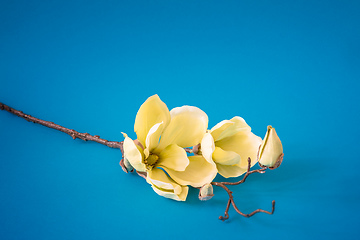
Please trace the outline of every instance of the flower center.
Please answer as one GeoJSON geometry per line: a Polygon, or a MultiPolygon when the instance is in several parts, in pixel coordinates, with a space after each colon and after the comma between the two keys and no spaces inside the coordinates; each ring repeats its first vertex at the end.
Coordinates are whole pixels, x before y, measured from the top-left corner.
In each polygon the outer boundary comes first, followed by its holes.
{"type": "Polygon", "coordinates": [[[145,158],[145,163],[148,169],[150,168],[150,169],[154,167],[156,163],[159,158],[156,154],[152,154],[152,152],[146,160],[145,158]]]}

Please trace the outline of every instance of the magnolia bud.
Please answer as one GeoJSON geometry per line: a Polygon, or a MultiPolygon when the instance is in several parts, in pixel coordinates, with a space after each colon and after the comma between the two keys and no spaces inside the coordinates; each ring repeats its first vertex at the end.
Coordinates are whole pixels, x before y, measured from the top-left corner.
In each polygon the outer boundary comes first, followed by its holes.
{"type": "Polygon", "coordinates": [[[214,196],[213,192],[213,188],[211,184],[208,183],[201,187],[200,191],[199,192],[199,199],[202,201],[206,201],[210,199],[214,196]]]}
{"type": "Polygon", "coordinates": [[[283,149],[282,144],[275,130],[275,129],[270,126],[268,126],[267,132],[258,153],[258,161],[260,166],[266,166],[270,168],[270,169],[274,169],[280,166],[283,159],[283,149]]]}
{"type": "Polygon", "coordinates": [[[122,168],[124,172],[128,173],[129,172],[133,172],[134,168],[131,165],[129,161],[125,158],[124,158],[122,159],[121,159],[120,163],[119,163],[122,168]]]}

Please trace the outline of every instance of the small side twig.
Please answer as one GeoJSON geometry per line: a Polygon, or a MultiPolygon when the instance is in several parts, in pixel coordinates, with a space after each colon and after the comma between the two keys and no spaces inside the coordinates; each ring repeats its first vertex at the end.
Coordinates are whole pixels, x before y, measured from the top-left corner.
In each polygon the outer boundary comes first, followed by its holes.
{"type": "Polygon", "coordinates": [[[39,119],[30,115],[24,113],[8,106],[0,102],[0,108],[1,110],[5,110],[9,112],[30,122],[36,123],[53,129],[58,130],[65,133],[69,135],[74,139],[78,138],[85,141],[93,141],[107,146],[113,148],[118,148],[122,150],[123,146],[123,142],[111,141],[109,141],[105,139],[100,138],[100,136],[96,135],[91,135],[88,133],[81,133],[76,131],[72,129],[66,128],[52,122],[39,119]]]}
{"type": "Polygon", "coordinates": [[[250,174],[257,173],[264,173],[267,168],[268,167],[264,167],[260,169],[250,171],[251,165],[251,160],[252,159],[248,158],[248,166],[247,171],[242,180],[241,180],[237,182],[212,182],[211,184],[222,188],[228,193],[229,197],[229,198],[225,211],[224,216],[220,216],[219,219],[223,221],[228,219],[229,217],[228,210],[229,212],[230,204],[231,204],[237,213],[245,217],[250,217],[257,213],[261,212],[269,214],[273,214],[275,209],[275,201],[272,201],[272,208],[271,212],[265,210],[259,209],[256,210],[248,214],[245,214],[239,210],[235,203],[232,193],[226,185],[238,185],[245,182],[245,181],[250,174]]]}
{"type": "Polygon", "coordinates": [[[193,153],[193,150],[190,148],[184,148],[184,150],[188,153],[193,153]]]}

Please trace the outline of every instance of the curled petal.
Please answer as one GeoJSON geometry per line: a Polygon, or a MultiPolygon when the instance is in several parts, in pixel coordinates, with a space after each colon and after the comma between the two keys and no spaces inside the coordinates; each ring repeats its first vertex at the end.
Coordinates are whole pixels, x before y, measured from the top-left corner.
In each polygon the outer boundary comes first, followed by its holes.
{"type": "Polygon", "coordinates": [[[124,150],[124,155],[125,159],[127,159],[131,165],[132,166],[138,171],[145,172],[146,170],[145,164],[143,162],[144,157],[143,154],[141,147],[135,144],[133,140],[126,135],[128,134],[122,133],[125,138],[123,146],[124,150]]]}
{"type": "Polygon", "coordinates": [[[145,144],[149,152],[152,152],[157,146],[158,145],[160,136],[163,129],[163,122],[159,123],[158,123],[151,127],[146,137],[145,144]]]}
{"type": "Polygon", "coordinates": [[[147,135],[149,131],[154,125],[158,123],[163,122],[164,126],[167,126],[170,120],[170,113],[165,103],[161,101],[158,95],[153,95],[146,100],[141,106],[137,113],[135,121],[134,130],[136,133],[138,139],[143,146],[145,146],[145,142],[147,135]]]}
{"type": "Polygon", "coordinates": [[[157,168],[153,168],[153,169],[148,171],[147,178],[147,182],[151,184],[154,191],[161,196],[179,201],[185,201],[188,193],[188,187],[186,186],[182,186],[176,183],[170,178],[169,178],[163,170],[157,168]]]}
{"type": "Polygon", "coordinates": [[[229,137],[241,131],[251,131],[251,127],[247,124],[243,118],[236,116],[237,117],[234,117],[230,120],[225,120],[217,124],[211,131],[215,141],[218,141],[227,137],[229,137]],[[233,124],[228,124],[231,123],[233,124]]]}
{"type": "Polygon", "coordinates": [[[205,112],[200,109],[196,107],[190,106],[184,106],[172,109],[170,113],[171,115],[171,120],[168,126],[164,130],[161,137],[159,146],[158,146],[157,150],[160,151],[170,144],[176,144],[182,148],[189,147],[196,145],[200,142],[204,135],[206,131],[208,124],[208,118],[205,112]]]}
{"type": "Polygon", "coordinates": [[[212,136],[213,135],[209,133],[205,133],[205,134],[201,142],[201,151],[203,156],[209,163],[213,163],[212,155],[215,150],[215,145],[214,140],[212,136]]]}
{"type": "Polygon", "coordinates": [[[246,169],[248,164],[247,160],[250,156],[251,160],[251,167],[257,162],[257,153],[260,145],[262,141],[261,138],[249,131],[241,131],[236,134],[216,142],[216,146],[221,148],[226,151],[232,151],[240,155],[241,160],[238,166],[246,169]]]}
{"type": "Polygon", "coordinates": [[[232,151],[225,151],[220,148],[221,147],[216,147],[214,152],[212,156],[213,157],[213,161],[217,164],[228,165],[234,165],[240,163],[240,155],[232,151]]]}
{"type": "Polygon", "coordinates": [[[185,171],[175,171],[171,169],[164,167],[164,169],[169,175],[173,180],[182,185],[190,185],[194,187],[200,187],[207,183],[209,183],[216,177],[217,171],[215,164],[209,163],[204,157],[200,155],[190,156],[189,157],[190,162],[185,171]]]}
{"type": "Polygon", "coordinates": [[[186,151],[182,148],[176,145],[176,144],[172,144],[168,146],[159,154],[159,159],[157,163],[157,166],[163,167],[177,171],[184,171],[189,164],[189,159],[188,159],[186,151]]]}
{"type": "Polygon", "coordinates": [[[154,185],[152,185],[153,190],[159,195],[165,197],[165,198],[169,198],[178,201],[185,201],[188,193],[188,186],[182,186],[181,189],[181,193],[179,194],[175,194],[171,191],[164,190],[159,188],[154,185]]]}

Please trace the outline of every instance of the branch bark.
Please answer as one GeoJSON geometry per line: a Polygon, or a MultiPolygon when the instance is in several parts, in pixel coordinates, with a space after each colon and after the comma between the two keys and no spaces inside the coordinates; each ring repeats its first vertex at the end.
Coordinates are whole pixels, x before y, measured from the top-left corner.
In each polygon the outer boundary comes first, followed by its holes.
{"type": "Polygon", "coordinates": [[[67,128],[54,123],[49,121],[42,120],[27,114],[23,113],[23,112],[10,107],[0,102],[0,109],[6,111],[24,119],[30,122],[36,123],[53,129],[58,130],[65,133],[69,135],[74,139],[78,138],[85,141],[93,141],[107,146],[113,148],[117,148],[123,151],[123,142],[111,141],[105,140],[107,139],[103,139],[98,135],[91,135],[88,133],[81,133],[72,129],[67,128]]]}
{"type": "Polygon", "coordinates": [[[222,188],[228,193],[229,197],[226,209],[224,215],[225,216],[220,216],[219,219],[223,221],[229,218],[229,214],[228,214],[230,206],[231,203],[233,207],[237,213],[245,217],[250,217],[257,213],[261,212],[269,214],[273,214],[275,209],[275,201],[272,201],[272,208],[271,212],[265,210],[259,209],[256,210],[248,214],[245,214],[240,211],[236,205],[233,197],[232,193],[226,185],[238,185],[245,182],[247,178],[250,174],[257,173],[264,173],[267,168],[268,167],[263,167],[260,169],[250,171],[251,165],[251,158],[248,158],[248,166],[247,171],[243,178],[243,179],[237,182],[212,182],[211,184],[222,188]]]}

